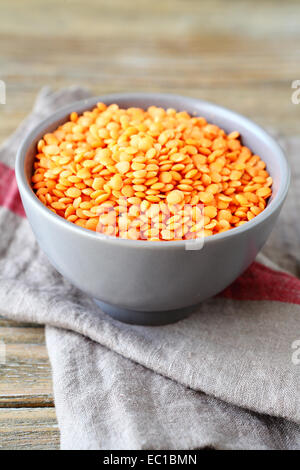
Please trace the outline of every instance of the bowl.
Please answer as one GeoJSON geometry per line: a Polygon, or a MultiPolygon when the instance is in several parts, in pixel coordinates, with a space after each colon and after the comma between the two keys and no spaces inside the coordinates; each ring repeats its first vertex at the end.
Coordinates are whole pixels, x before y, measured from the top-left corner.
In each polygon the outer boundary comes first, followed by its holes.
{"type": "Polygon", "coordinates": [[[21,144],[16,158],[16,178],[24,207],[33,231],[40,246],[56,269],[72,283],[94,299],[102,310],[118,320],[136,324],[153,325],[169,323],[184,318],[201,302],[219,293],[235,280],[252,262],[266,241],[276,221],[288,191],[290,172],[281,147],[260,127],[243,116],[217,105],[200,100],[171,94],[127,93],[101,96],[73,103],[59,110],[37,125],[21,144]],[[272,195],[264,211],[243,225],[215,235],[205,237],[203,245],[187,247],[186,241],[137,241],[111,237],[82,228],[56,215],[40,202],[30,185],[37,142],[44,134],[52,131],[67,120],[71,111],[79,113],[92,108],[100,101],[107,104],[116,103],[122,108],[133,107],[146,108],[151,105],[188,111],[191,115],[203,116],[209,121],[229,132],[236,130],[241,134],[243,143],[264,160],[273,179],[272,195]]]}

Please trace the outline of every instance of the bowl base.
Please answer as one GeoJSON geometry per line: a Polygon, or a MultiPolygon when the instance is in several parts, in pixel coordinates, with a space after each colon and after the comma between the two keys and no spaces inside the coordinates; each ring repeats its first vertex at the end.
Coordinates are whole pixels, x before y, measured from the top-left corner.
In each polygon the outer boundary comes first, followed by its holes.
{"type": "Polygon", "coordinates": [[[100,309],[113,318],[121,322],[138,325],[152,326],[169,324],[170,323],[174,323],[185,318],[193,312],[196,308],[196,306],[188,307],[180,309],[169,310],[165,311],[137,311],[114,306],[110,304],[94,299],[94,301],[100,309]]]}

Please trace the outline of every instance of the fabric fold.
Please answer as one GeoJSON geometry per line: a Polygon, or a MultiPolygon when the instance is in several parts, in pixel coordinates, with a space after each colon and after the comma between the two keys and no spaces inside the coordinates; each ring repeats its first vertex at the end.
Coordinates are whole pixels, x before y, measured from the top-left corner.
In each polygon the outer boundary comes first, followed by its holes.
{"type": "Polygon", "coordinates": [[[65,450],[74,449],[90,450],[94,449],[127,450],[145,449],[152,450],[179,449],[188,450],[208,448],[234,450],[253,449],[268,450],[299,449],[300,437],[300,426],[283,419],[257,414],[223,402],[203,393],[192,390],[149,370],[78,334],[47,326],[46,331],[47,345],[53,370],[54,390],[56,401],[56,410],[61,432],[61,448],[65,450]]]}

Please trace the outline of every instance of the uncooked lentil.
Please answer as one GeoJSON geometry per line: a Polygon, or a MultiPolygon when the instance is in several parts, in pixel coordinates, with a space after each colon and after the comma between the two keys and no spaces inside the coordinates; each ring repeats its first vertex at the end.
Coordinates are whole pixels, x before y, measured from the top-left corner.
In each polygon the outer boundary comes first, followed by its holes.
{"type": "Polygon", "coordinates": [[[238,132],[234,131],[227,135],[220,127],[209,123],[202,117],[192,117],[187,112],[150,106],[146,111],[138,108],[121,109],[115,104],[108,106],[99,102],[94,109],[79,116],[76,112],[72,112],[69,120],[51,133],[47,134],[38,142],[32,184],[38,198],[54,213],[79,226],[110,235],[132,239],[165,240],[191,239],[201,235],[209,236],[240,226],[255,217],[263,211],[272,192],[272,180],[263,161],[242,143],[238,132]]]}

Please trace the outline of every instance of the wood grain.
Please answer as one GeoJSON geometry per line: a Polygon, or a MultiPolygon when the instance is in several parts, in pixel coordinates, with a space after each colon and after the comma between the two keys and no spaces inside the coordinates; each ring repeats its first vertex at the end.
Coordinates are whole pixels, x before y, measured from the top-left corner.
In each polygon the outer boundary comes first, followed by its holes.
{"type": "Polygon", "coordinates": [[[44,328],[34,325],[23,323],[17,323],[0,317],[0,341],[5,344],[5,362],[0,364],[0,449],[53,449],[58,448],[59,436],[55,415],[51,378],[51,370],[44,340],[44,328]]]}
{"type": "Polygon", "coordinates": [[[84,85],[96,94],[128,90],[156,90],[182,93],[216,102],[248,115],[262,125],[275,127],[284,134],[298,133],[299,107],[291,103],[291,82],[299,77],[300,33],[297,19],[300,13],[300,2],[290,0],[286,2],[270,0],[251,2],[222,1],[172,0],[152,1],[142,0],[138,2],[117,0],[108,1],[75,1],[63,2],[56,0],[41,2],[37,0],[18,1],[1,0],[0,23],[1,59],[1,78],[7,83],[7,103],[0,115],[0,139],[4,139],[29,111],[38,90],[45,85],[57,88],[74,84],[84,85]]]}
{"type": "MultiPolygon", "coordinates": [[[[6,105],[0,105],[0,143],[10,134],[32,108],[36,94],[45,85],[55,89],[76,84],[85,86],[95,94],[125,91],[159,91],[185,94],[215,102],[247,115],[265,127],[272,127],[285,134],[295,134],[299,132],[300,105],[293,105],[291,101],[291,82],[300,78],[300,30],[299,26],[300,4],[299,0],[262,0],[258,2],[229,0],[225,2],[221,0],[138,0],[84,0],[44,0],[1,0],[0,23],[0,79],[5,81],[7,89],[6,105]]],[[[7,355],[5,364],[0,365],[0,448],[52,449],[58,447],[58,434],[54,415],[50,367],[44,343],[43,329],[34,325],[18,324],[0,317],[0,339],[5,342],[7,355]]]]}
{"type": "Polygon", "coordinates": [[[59,448],[59,433],[56,421],[55,410],[50,408],[25,409],[19,408],[17,409],[11,408],[9,409],[0,409],[0,450],[17,450],[26,449],[35,450],[53,450],[59,448]]]}
{"type": "MultiPolygon", "coordinates": [[[[6,362],[0,366],[0,407],[7,406],[11,403],[16,407],[16,402],[23,406],[28,406],[28,403],[36,403],[40,406],[53,406],[53,401],[51,383],[51,371],[44,343],[38,344],[33,344],[23,341],[18,342],[19,333],[15,333],[16,328],[11,328],[10,335],[16,334],[15,343],[6,343],[6,362]]],[[[41,341],[43,338],[43,330],[39,328],[40,336],[41,341]]],[[[0,327],[0,333],[4,330],[0,327]]],[[[27,336],[22,333],[22,337],[27,336]]]]}

